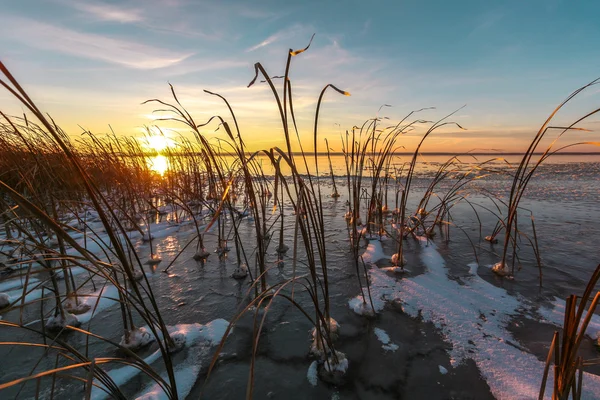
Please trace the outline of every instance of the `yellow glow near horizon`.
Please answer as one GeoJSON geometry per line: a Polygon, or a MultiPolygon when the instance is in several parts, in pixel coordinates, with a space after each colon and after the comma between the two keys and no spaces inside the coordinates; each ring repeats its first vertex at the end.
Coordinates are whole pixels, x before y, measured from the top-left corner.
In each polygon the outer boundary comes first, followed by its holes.
{"type": "Polygon", "coordinates": [[[159,152],[164,150],[169,147],[174,147],[175,145],[174,141],[163,135],[149,135],[144,138],[145,144],[148,148],[148,149],[153,150],[159,152]]]}

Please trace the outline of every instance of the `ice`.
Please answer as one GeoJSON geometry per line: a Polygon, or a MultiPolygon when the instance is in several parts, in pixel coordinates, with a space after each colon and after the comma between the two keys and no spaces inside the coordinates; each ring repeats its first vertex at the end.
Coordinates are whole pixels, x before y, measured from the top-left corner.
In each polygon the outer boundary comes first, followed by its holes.
{"type": "MultiPolygon", "coordinates": [[[[327,346],[326,339],[327,341],[327,332],[325,326],[321,323],[320,329],[322,336],[318,338],[316,327],[312,329],[311,333],[312,337],[312,343],[310,349],[311,354],[318,356],[322,356],[324,352],[323,351],[323,347],[327,346]]],[[[328,323],[329,335],[330,340],[333,341],[337,340],[339,332],[339,325],[335,319],[330,318],[328,323]]]]}
{"type": "MultiPolygon", "coordinates": [[[[109,376],[117,386],[122,386],[142,371],[134,366],[124,366],[126,367],[115,368],[107,372],[109,376]]],[[[91,399],[95,400],[99,400],[107,398],[107,393],[98,387],[94,386],[91,395],[91,399]]],[[[157,350],[143,360],[148,366],[160,358],[161,354],[160,350],[157,350]]],[[[99,382],[95,380],[95,383],[103,387],[105,387],[99,382]]]]}
{"type": "Polygon", "coordinates": [[[248,274],[248,268],[246,264],[245,263],[241,263],[233,272],[231,276],[235,279],[244,279],[248,274]]]}
{"type": "MultiPolygon", "coordinates": [[[[421,237],[421,260],[427,268],[427,273],[411,278],[407,278],[397,281],[376,268],[369,270],[374,303],[377,301],[377,309],[383,309],[382,302],[403,298],[403,311],[414,317],[421,315],[424,320],[433,322],[453,348],[448,352],[454,366],[469,358],[474,360],[488,384],[493,395],[497,398],[538,398],[544,365],[537,357],[520,349],[516,341],[507,329],[507,325],[513,316],[521,314],[523,309],[532,306],[520,298],[513,297],[504,290],[489,283],[479,277],[475,265],[469,265],[473,275],[463,285],[448,278],[444,260],[437,250],[434,244],[421,237]]],[[[591,399],[600,398],[600,377],[585,373],[583,386],[584,394],[582,398],[591,399]]],[[[561,302],[557,301],[553,309],[556,314],[541,312],[549,319],[557,322],[562,321],[560,306],[561,302]]],[[[350,307],[357,311],[355,307],[360,296],[350,301],[350,307]]],[[[590,330],[598,330],[596,321],[590,330]]],[[[552,377],[549,378],[548,387],[552,386],[552,377]]]]}
{"type": "MultiPolygon", "coordinates": [[[[12,279],[1,282],[0,283],[0,292],[5,292],[9,290],[22,288],[25,283],[25,277],[21,277],[19,278],[12,279]]],[[[32,285],[40,281],[36,278],[32,278],[31,276],[28,281],[28,285],[32,285]]]]}
{"type": "MultiPolygon", "coordinates": [[[[176,335],[183,335],[186,340],[186,345],[190,350],[186,359],[180,363],[175,368],[175,375],[178,397],[182,399],[186,398],[195,383],[201,368],[201,356],[207,352],[206,346],[212,346],[217,344],[223,337],[229,324],[228,320],[216,319],[205,325],[197,324],[181,324],[168,327],[167,330],[172,337],[176,335]]],[[[168,399],[161,386],[156,383],[150,385],[140,394],[135,398],[139,400],[159,400],[168,399]]],[[[166,374],[163,375],[162,378],[166,380],[166,374]]]]}
{"type": "MultiPolygon", "coordinates": [[[[36,289],[32,290],[29,288],[26,294],[24,299],[25,303],[32,302],[41,298],[42,296],[42,289],[36,289]]],[[[16,289],[18,290],[13,290],[6,293],[9,297],[11,303],[22,300],[23,294],[23,289],[16,289]]]]}
{"type": "MultiPolygon", "coordinates": [[[[195,383],[201,368],[201,356],[206,355],[207,347],[213,346],[220,342],[229,324],[227,320],[217,319],[204,325],[198,324],[181,324],[173,326],[167,326],[167,330],[172,338],[180,338],[188,349],[188,356],[174,368],[178,397],[182,399],[186,398],[195,383]]],[[[142,372],[137,368],[130,366],[126,366],[108,371],[108,374],[118,387],[123,385],[142,372]]],[[[142,400],[169,399],[159,384],[154,382],[146,387],[136,398],[142,400]]],[[[148,366],[161,358],[161,352],[157,350],[143,360],[148,366]]],[[[106,393],[97,387],[92,390],[92,399],[99,400],[107,397],[106,393]]],[[[160,375],[168,383],[167,373],[160,375]]],[[[138,328],[150,332],[148,327],[138,328]]],[[[159,330],[158,335],[160,340],[163,336],[159,330]]]]}

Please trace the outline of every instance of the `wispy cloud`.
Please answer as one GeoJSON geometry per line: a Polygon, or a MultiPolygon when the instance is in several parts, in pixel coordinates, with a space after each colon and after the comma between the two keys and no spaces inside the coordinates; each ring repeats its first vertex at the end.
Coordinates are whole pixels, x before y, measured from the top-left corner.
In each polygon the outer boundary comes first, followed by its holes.
{"type": "Polygon", "coordinates": [[[189,57],[193,54],[158,48],[135,42],[94,34],[81,32],[20,17],[0,16],[0,23],[5,31],[10,32],[12,37],[23,44],[40,49],[58,52],[84,58],[98,60],[138,69],[155,69],[176,65],[189,57]]]}
{"type": "Polygon", "coordinates": [[[124,23],[129,23],[142,22],[144,19],[141,9],[130,9],[97,2],[79,2],[71,2],[68,4],[74,7],[74,8],[99,20],[124,23]]]}
{"type": "Polygon", "coordinates": [[[269,36],[265,39],[259,43],[247,49],[246,52],[252,52],[259,49],[270,45],[276,42],[297,36],[298,35],[303,34],[307,32],[307,28],[301,25],[297,24],[287,28],[283,29],[269,36]]]}
{"type": "Polygon", "coordinates": [[[266,38],[266,39],[254,46],[253,46],[246,50],[246,52],[251,52],[263,47],[267,46],[281,39],[283,35],[282,36],[282,32],[278,32],[278,33],[272,35],[266,38]]]}

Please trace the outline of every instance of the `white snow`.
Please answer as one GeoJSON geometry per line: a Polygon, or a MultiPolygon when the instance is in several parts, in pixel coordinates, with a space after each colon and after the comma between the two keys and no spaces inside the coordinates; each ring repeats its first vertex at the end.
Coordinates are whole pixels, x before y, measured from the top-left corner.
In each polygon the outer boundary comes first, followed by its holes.
{"type": "Polygon", "coordinates": [[[388,343],[390,344],[383,345],[382,348],[387,351],[396,351],[399,347],[399,346],[393,343],[388,343]]]}
{"type": "Polygon", "coordinates": [[[402,295],[398,288],[397,283],[394,278],[390,278],[385,272],[378,268],[374,267],[369,272],[371,299],[373,306],[369,300],[367,286],[363,287],[366,297],[366,303],[361,295],[349,300],[349,305],[358,315],[372,315],[381,312],[385,306],[386,302],[397,301],[401,299],[402,295]]]}
{"type": "MultiPolygon", "coordinates": [[[[138,368],[130,365],[119,368],[115,368],[107,372],[109,376],[117,386],[121,386],[130,380],[141,372],[138,368]]],[[[107,398],[107,393],[103,390],[95,386],[92,388],[91,399],[95,400],[99,400],[107,398]]],[[[157,350],[149,356],[144,359],[144,362],[149,365],[156,361],[156,360],[160,358],[161,354],[160,350],[157,350]]],[[[94,382],[99,385],[103,386],[99,381],[94,382]]]]}
{"type": "Polygon", "coordinates": [[[153,341],[154,341],[154,338],[150,332],[145,328],[142,327],[129,331],[129,335],[123,335],[119,344],[121,346],[132,350],[136,350],[147,345],[153,341]]]}
{"type": "Polygon", "coordinates": [[[398,349],[399,348],[397,344],[392,343],[390,338],[388,334],[382,329],[378,328],[374,328],[374,332],[378,339],[382,344],[382,348],[387,351],[394,351],[398,349]]]}
{"type": "Polygon", "coordinates": [[[94,315],[113,305],[118,303],[119,299],[119,293],[117,288],[112,285],[107,285],[99,290],[88,295],[79,295],[79,302],[90,306],[90,309],[86,312],[77,316],[80,323],[86,323],[90,321],[94,315]]]}
{"type": "Polygon", "coordinates": [[[64,312],[64,316],[60,314],[56,316],[51,316],[46,322],[46,328],[50,330],[59,330],[64,329],[67,325],[77,327],[81,325],[76,316],[67,312],[64,312]]]}
{"type": "MultiPolygon", "coordinates": [[[[230,322],[223,319],[216,319],[205,325],[197,324],[181,324],[168,327],[168,331],[171,337],[178,335],[185,335],[186,345],[189,348],[187,358],[175,367],[175,377],[177,384],[177,389],[178,397],[182,399],[186,398],[195,383],[201,368],[201,356],[207,352],[207,346],[216,345],[222,338],[230,322]]],[[[167,399],[167,395],[157,383],[149,385],[136,399],[139,400],[159,400],[167,399]]],[[[161,375],[166,381],[166,374],[161,375]]]]}
{"type": "Polygon", "coordinates": [[[492,271],[498,275],[501,276],[507,276],[511,275],[511,268],[506,264],[501,263],[503,262],[498,262],[492,266],[492,271]]]}
{"type": "MultiPolygon", "coordinates": [[[[167,327],[169,334],[172,338],[182,338],[188,350],[187,357],[174,368],[178,397],[184,400],[191,390],[200,372],[202,355],[206,355],[209,347],[218,344],[222,338],[229,324],[226,320],[217,319],[203,325],[197,323],[191,324],[181,324],[167,327]]],[[[108,371],[108,374],[118,386],[122,386],[140,373],[140,369],[130,366],[126,366],[108,371]]],[[[169,398],[158,383],[153,382],[135,397],[139,400],[160,400],[169,398]]],[[[161,358],[161,354],[158,349],[143,361],[150,365],[161,358]]],[[[97,400],[106,398],[106,393],[100,389],[94,387],[91,398],[97,400]]],[[[162,373],[161,377],[168,382],[167,373],[162,373]]],[[[162,340],[162,334],[158,331],[158,337],[162,340]]],[[[152,332],[147,326],[142,329],[152,332]]]]}
{"type": "Polygon", "coordinates": [[[328,357],[323,366],[326,371],[330,373],[337,372],[344,374],[347,370],[349,366],[349,362],[345,354],[339,351],[335,351],[337,362],[336,361],[332,354],[328,357]]]}
{"type": "MultiPolygon", "coordinates": [[[[564,316],[566,305],[566,300],[556,298],[551,303],[553,308],[545,307],[539,307],[538,314],[547,322],[562,327],[564,322],[564,316]]],[[[597,332],[600,331],[600,315],[594,313],[586,330],[586,334],[595,339],[597,332]]]]}
{"type": "MultiPolygon", "coordinates": [[[[474,360],[491,389],[492,394],[497,398],[537,398],[544,368],[544,364],[533,355],[520,349],[518,343],[506,328],[512,316],[521,314],[523,309],[531,306],[521,299],[511,296],[504,290],[485,281],[475,274],[462,285],[448,278],[444,260],[433,243],[428,243],[425,238],[421,238],[421,259],[427,268],[427,273],[411,278],[407,278],[397,281],[374,267],[368,272],[372,279],[371,290],[378,309],[384,308],[378,301],[396,300],[402,296],[404,311],[415,318],[421,313],[423,320],[433,322],[452,346],[449,352],[452,364],[457,365],[469,358],[474,360]]],[[[590,399],[600,398],[600,377],[586,373],[584,377],[583,398],[590,399]]],[[[362,301],[360,296],[349,301],[349,306],[356,311],[357,300],[362,301]]],[[[476,266],[470,265],[470,270],[476,272],[476,266]]],[[[548,317],[559,321],[558,315],[548,317]]],[[[547,386],[552,387],[552,375],[547,386]]]]}
{"type": "Polygon", "coordinates": [[[382,329],[378,328],[374,328],[374,332],[378,339],[381,343],[386,344],[390,343],[390,338],[388,334],[382,329]]]}
{"type": "Polygon", "coordinates": [[[318,379],[317,368],[318,364],[317,361],[313,361],[310,365],[308,370],[307,373],[307,378],[309,382],[312,386],[317,386],[318,379]]]}
{"type": "Polygon", "coordinates": [[[362,257],[365,263],[374,263],[384,258],[388,258],[383,251],[381,243],[379,240],[370,240],[366,250],[362,255],[362,257]]]}
{"type": "MultiPolygon", "coordinates": [[[[400,263],[399,255],[400,254],[396,253],[392,255],[391,260],[392,264],[395,265],[399,265],[400,263]]],[[[403,255],[401,264],[403,265],[406,263],[406,259],[403,255]]]]}

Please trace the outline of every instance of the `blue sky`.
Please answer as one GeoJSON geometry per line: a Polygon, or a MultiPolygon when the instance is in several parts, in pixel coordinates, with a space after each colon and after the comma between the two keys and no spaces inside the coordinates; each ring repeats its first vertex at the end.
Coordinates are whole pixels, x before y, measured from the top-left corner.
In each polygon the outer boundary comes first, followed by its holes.
{"type": "MultiPolygon", "coordinates": [[[[396,122],[413,109],[437,107],[419,116],[434,120],[466,105],[452,117],[468,130],[449,129],[432,136],[424,150],[459,152],[476,148],[521,151],[552,109],[573,90],[600,76],[599,1],[347,1],[238,1],[148,0],[110,1],[40,0],[2,1],[0,17],[0,57],[43,109],[51,114],[69,134],[79,135],[81,126],[96,133],[107,132],[109,123],[118,134],[138,136],[143,127],[154,123],[151,117],[153,106],[140,104],[148,98],[170,99],[168,81],[174,85],[184,104],[199,122],[217,114],[228,114],[220,101],[201,92],[205,88],[228,97],[238,115],[246,141],[255,149],[283,144],[277,109],[265,84],[245,88],[254,75],[253,64],[260,60],[271,75],[282,75],[288,48],[304,48],[313,32],[316,36],[310,50],[294,59],[291,75],[302,136],[310,139],[315,103],[321,88],[329,82],[353,94],[350,98],[328,92],[322,111],[321,134],[329,138],[335,150],[340,133],[376,115],[381,104],[393,105],[379,112],[396,122]]],[[[600,85],[579,96],[558,119],[563,123],[600,106],[600,85]]],[[[3,92],[0,96],[1,109],[12,114],[21,114],[21,107],[3,92]]],[[[572,134],[568,141],[597,140],[597,133],[572,134]]],[[[418,130],[403,139],[409,149],[418,138],[418,130]]],[[[600,126],[596,117],[588,127],[600,126]]],[[[214,126],[205,130],[212,135],[214,126]]]]}

